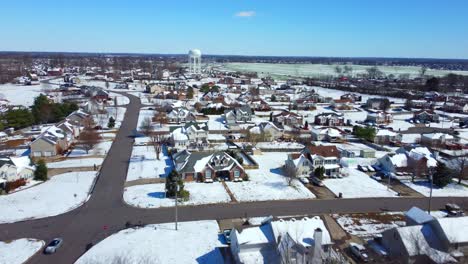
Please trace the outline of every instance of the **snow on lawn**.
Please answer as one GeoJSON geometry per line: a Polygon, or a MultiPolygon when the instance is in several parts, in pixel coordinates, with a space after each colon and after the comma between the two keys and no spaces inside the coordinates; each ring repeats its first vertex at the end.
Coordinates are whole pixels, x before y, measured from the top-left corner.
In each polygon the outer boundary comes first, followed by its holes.
{"type": "Polygon", "coordinates": [[[128,97],[123,95],[111,92],[109,94],[111,104],[115,104],[116,101],[117,105],[126,105],[130,103],[130,101],[128,97]]]}
{"type": "Polygon", "coordinates": [[[209,116],[208,126],[209,130],[228,130],[228,129],[223,122],[224,122],[224,118],[219,115],[209,115],[208,118],[209,116]]]}
{"type": "Polygon", "coordinates": [[[106,109],[107,113],[101,114],[95,114],[94,113],[93,118],[96,123],[96,125],[98,125],[104,128],[107,128],[108,122],[110,117],[112,117],[116,120],[115,123],[115,127],[113,128],[119,128],[123,120],[125,115],[126,109],[125,107],[106,107],[106,109]]]}
{"type": "MultiPolygon", "coordinates": [[[[0,87],[0,99],[7,99],[13,105],[17,105],[30,106],[33,104],[35,97],[39,96],[43,89],[47,88],[47,84],[33,85],[27,85],[27,86],[12,84],[2,84],[0,87]]],[[[53,88],[51,85],[49,88],[53,88]]]]}
{"type": "Polygon", "coordinates": [[[155,115],[156,111],[154,110],[145,109],[141,109],[139,113],[137,128],[138,129],[140,128],[143,123],[144,120],[148,118],[152,118],[155,115]]]}
{"type": "Polygon", "coordinates": [[[23,239],[12,240],[14,241],[4,242],[0,241],[0,264],[20,264],[24,263],[43,247],[45,244],[45,242],[41,240],[22,238],[23,239]]]}
{"type": "Polygon", "coordinates": [[[330,189],[337,197],[341,192],[344,198],[353,198],[376,197],[393,197],[398,194],[392,190],[387,190],[387,187],[383,185],[375,180],[371,178],[366,174],[362,172],[355,169],[349,168],[343,168],[341,172],[349,174],[347,176],[342,178],[330,179],[325,179],[323,182],[328,189],[330,189]]]}
{"type": "Polygon", "coordinates": [[[310,199],[315,197],[304,185],[297,180],[293,181],[292,186],[287,186],[286,177],[282,175],[282,167],[287,157],[287,153],[271,152],[266,152],[261,155],[257,155],[253,156],[259,165],[259,169],[251,170],[247,170],[246,172],[249,176],[249,181],[241,182],[226,182],[228,187],[239,202],[246,201],[286,200],[303,199],[310,199]]]}
{"type": "Polygon", "coordinates": [[[88,167],[93,167],[94,165],[98,166],[101,165],[104,159],[102,158],[82,158],[84,159],[78,158],[74,158],[72,159],[68,159],[61,161],[49,163],[47,163],[47,167],[52,169],[55,168],[69,168],[88,167]]]}
{"type": "Polygon", "coordinates": [[[94,155],[106,155],[111,147],[113,142],[114,141],[103,141],[101,142],[100,142],[92,149],[87,153],[86,150],[81,148],[77,146],[69,153],[67,157],[78,157],[94,155]]]}
{"type": "MultiPolygon", "coordinates": [[[[442,197],[468,197],[468,188],[462,185],[460,185],[455,183],[451,183],[443,188],[439,188],[434,185],[432,195],[442,197]]],[[[430,185],[429,181],[425,180],[420,181],[416,180],[414,183],[409,180],[401,180],[402,183],[425,196],[428,197],[430,196],[430,185]]]]}
{"type": "Polygon", "coordinates": [[[157,160],[155,151],[152,146],[134,146],[132,151],[132,155],[129,164],[127,175],[127,181],[137,180],[137,179],[165,177],[169,174],[173,167],[172,162],[170,158],[166,153],[165,148],[163,148],[163,152],[159,154],[161,159],[157,160]]]}
{"type": "Polygon", "coordinates": [[[394,227],[398,227],[405,226],[404,213],[400,212],[392,212],[388,213],[375,213],[359,214],[355,214],[331,215],[343,229],[349,234],[359,236],[359,237],[369,239],[374,237],[386,230],[390,229],[394,227]]]}
{"type": "MultiPolygon", "coordinates": [[[[171,207],[175,206],[175,200],[170,198],[165,198],[165,183],[159,183],[157,184],[150,184],[127,187],[124,192],[124,201],[133,206],[144,208],[171,207]]],[[[203,183],[189,182],[185,184],[185,189],[190,192],[190,197],[188,201],[180,202],[180,205],[197,205],[204,204],[225,203],[229,203],[231,200],[221,182],[207,183],[203,183]]]]}
{"type": "Polygon", "coordinates": [[[81,257],[78,260],[75,264],[99,263],[155,263],[202,263],[207,264],[224,263],[223,257],[217,248],[222,245],[218,237],[219,228],[216,221],[198,221],[196,222],[179,222],[177,232],[173,223],[150,225],[136,229],[127,229],[110,236],[94,246],[81,257]]]}
{"type": "Polygon", "coordinates": [[[0,223],[8,223],[30,219],[40,218],[58,215],[76,208],[85,202],[93,182],[96,176],[96,172],[92,171],[84,172],[73,172],[56,175],[46,182],[31,188],[11,194],[0,196],[0,206],[1,210],[0,219],[0,223]]]}

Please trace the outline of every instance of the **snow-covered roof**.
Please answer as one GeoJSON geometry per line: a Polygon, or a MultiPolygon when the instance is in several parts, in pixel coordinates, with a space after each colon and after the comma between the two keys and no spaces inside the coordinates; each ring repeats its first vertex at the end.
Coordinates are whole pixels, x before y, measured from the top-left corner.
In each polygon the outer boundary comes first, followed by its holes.
{"type": "Polygon", "coordinates": [[[454,139],[454,137],[452,135],[443,133],[432,133],[428,134],[424,134],[421,136],[426,138],[433,139],[439,139],[443,138],[448,139],[454,139]]]}
{"type": "Polygon", "coordinates": [[[241,233],[236,232],[237,237],[239,245],[251,245],[260,244],[273,243],[274,241],[274,236],[269,225],[264,225],[262,226],[243,229],[241,233]]]}
{"type": "Polygon", "coordinates": [[[188,135],[187,137],[186,132],[184,128],[177,128],[172,132],[172,136],[173,140],[178,141],[184,141],[188,140],[188,135]]]}
{"type": "Polygon", "coordinates": [[[464,217],[459,217],[441,218],[437,219],[438,222],[444,233],[446,237],[450,243],[468,243],[468,216],[464,217]]]}
{"type": "Polygon", "coordinates": [[[430,167],[435,167],[437,166],[437,162],[428,148],[424,147],[417,147],[413,149],[407,154],[410,156],[410,157],[416,160],[419,160],[424,157],[427,158],[427,166],[430,167]]]}
{"type": "Polygon", "coordinates": [[[271,226],[273,231],[274,236],[277,240],[280,236],[284,236],[287,232],[296,243],[301,244],[305,247],[313,246],[314,240],[314,234],[316,229],[318,228],[322,230],[322,244],[327,245],[332,244],[329,232],[328,231],[320,217],[316,216],[311,218],[306,217],[300,220],[296,220],[294,219],[287,221],[282,220],[271,222],[271,226]]]}
{"type": "Polygon", "coordinates": [[[214,155],[209,155],[197,161],[194,165],[194,171],[198,173],[198,172],[202,172],[206,165],[210,160],[213,156],[214,155]]]}
{"type": "Polygon", "coordinates": [[[428,213],[417,207],[413,207],[405,213],[405,217],[410,219],[417,223],[418,224],[423,224],[431,221],[435,219],[434,217],[428,214],[428,213]]]}
{"type": "Polygon", "coordinates": [[[396,154],[392,156],[391,155],[390,159],[393,165],[397,167],[406,167],[407,165],[407,156],[404,154],[396,154]]]}
{"type": "Polygon", "coordinates": [[[389,130],[382,129],[377,131],[376,136],[396,136],[399,134],[395,132],[394,132],[390,130],[389,130]]]}

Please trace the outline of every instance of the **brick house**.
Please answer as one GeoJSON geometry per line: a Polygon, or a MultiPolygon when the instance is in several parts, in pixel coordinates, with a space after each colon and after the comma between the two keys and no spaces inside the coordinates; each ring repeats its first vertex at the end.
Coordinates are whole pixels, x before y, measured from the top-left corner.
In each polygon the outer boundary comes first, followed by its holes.
{"type": "Polygon", "coordinates": [[[186,181],[200,181],[204,182],[215,181],[219,179],[232,181],[236,181],[245,179],[246,175],[244,167],[234,158],[225,152],[221,151],[215,152],[189,152],[188,150],[184,150],[173,155],[176,170],[181,174],[182,178],[186,181]]]}

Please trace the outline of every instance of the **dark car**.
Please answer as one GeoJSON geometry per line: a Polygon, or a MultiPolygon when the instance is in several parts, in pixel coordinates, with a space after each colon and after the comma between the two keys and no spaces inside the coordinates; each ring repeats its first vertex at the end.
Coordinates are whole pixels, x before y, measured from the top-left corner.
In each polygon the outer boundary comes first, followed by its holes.
{"type": "Polygon", "coordinates": [[[231,244],[231,236],[230,238],[231,232],[233,230],[229,229],[225,229],[223,232],[223,235],[225,239],[227,244],[231,244]]]}

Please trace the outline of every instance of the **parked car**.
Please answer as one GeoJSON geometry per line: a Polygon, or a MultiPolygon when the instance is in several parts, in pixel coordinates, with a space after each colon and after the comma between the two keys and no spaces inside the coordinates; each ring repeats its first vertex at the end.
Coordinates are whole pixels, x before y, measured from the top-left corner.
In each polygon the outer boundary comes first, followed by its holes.
{"type": "Polygon", "coordinates": [[[373,172],[375,172],[375,169],[370,165],[367,166],[368,171],[373,172]]]}
{"type": "Polygon", "coordinates": [[[375,174],[370,177],[375,180],[380,182],[381,180],[382,182],[382,177],[377,174],[375,174]]]}
{"type": "Polygon", "coordinates": [[[311,180],[314,185],[318,186],[323,187],[324,185],[322,181],[316,177],[312,177],[311,180]]]}
{"type": "Polygon", "coordinates": [[[445,205],[445,207],[447,211],[447,215],[448,217],[452,217],[463,216],[464,214],[463,210],[456,204],[450,203],[449,203],[445,205]]]}
{"type": "Polygon", "coordinates": [[[227,244],[231,244],[231,236],[230,238],[231,232],[233,230],[229,229],[224,229],[223,231],[223,235],[227,244]]]}
{"type": "Polygon", "coordinates": [[[57,249],[61,247],[63,243],[63,239],[61,238],[56,238],[52,240],[44,250],[44,253],[47,254],[51,254],[55,253],[57,249]]]}
{"type": "Polygon", "coordinates": [[[209,178],[207,178],[203,181],[206,183],[213,183],[213,179],[209,178]]]}
{"type": "Polygon", "coordinates": [[[309,184],[309,180],[305,177],[299,177],[299,180],[304,184],[309,184]]]}
{"type": "Polygon", "coordinates": [[[350,249],[352,254],[356,259],[364,262],[368,262],[369,258],[366,252],[366,250],[364,246],[360,244],[354,243],[350,243],[350,249]]]}
{"type": "Polygon", "coordinates": [[[368,172],[368,170],[366,166],[364,166],[358,165],[358,169],[364,172],[368,172]]]}

